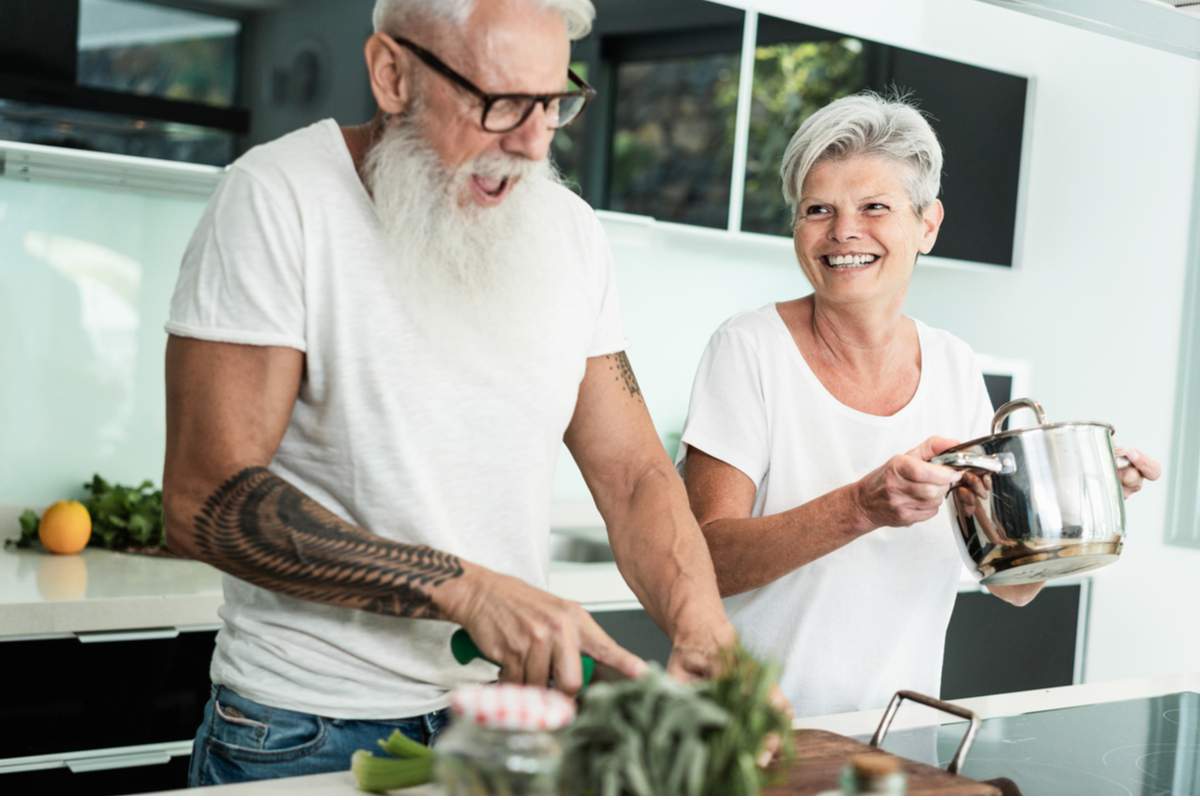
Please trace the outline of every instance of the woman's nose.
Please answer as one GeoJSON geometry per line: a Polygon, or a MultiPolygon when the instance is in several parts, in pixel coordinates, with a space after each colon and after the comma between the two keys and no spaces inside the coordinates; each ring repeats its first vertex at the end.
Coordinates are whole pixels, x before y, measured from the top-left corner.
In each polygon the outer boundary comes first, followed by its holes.
{"type": "Polygon", "coordinates": [[[829,229],[829,236],[833,241],[842,242],[861,238],[861,233],[859,224],[856,218],[852,216],[835,215],[829,229]]]}

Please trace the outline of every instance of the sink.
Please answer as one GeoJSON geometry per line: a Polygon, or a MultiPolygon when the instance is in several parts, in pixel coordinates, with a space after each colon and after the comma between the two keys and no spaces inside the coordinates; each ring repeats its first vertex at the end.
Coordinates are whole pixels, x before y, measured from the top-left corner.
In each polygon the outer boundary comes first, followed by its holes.
{"type": "Polygon", "coordinates": [[[557,528],[550,531],[550,561],[555,562],[586,563],[610,563],[615,560],[604,528],[557,528]]]}

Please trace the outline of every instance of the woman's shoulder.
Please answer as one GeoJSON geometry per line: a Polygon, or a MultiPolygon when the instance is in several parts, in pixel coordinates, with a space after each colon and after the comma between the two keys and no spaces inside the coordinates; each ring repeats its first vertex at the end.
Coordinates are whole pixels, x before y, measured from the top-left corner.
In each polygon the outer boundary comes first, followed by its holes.
{"type": "Polygon", "coordinates": [[[972,375],[978,371],[976,354],[972,347],[963,339],[950,331],[932,326],[914,318],[913,320],[918,329],[924,356],[938,361],[948,366],[954,371],[966,372],[972,375]]]}

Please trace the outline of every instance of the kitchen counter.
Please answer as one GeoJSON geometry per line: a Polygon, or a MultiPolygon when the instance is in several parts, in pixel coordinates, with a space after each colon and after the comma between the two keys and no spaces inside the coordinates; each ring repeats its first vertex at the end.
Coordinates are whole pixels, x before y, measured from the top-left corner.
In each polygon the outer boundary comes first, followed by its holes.
{"type": "MultiPolygon", "coordinates": [[[[1186,691],[1200,692],[1200,673],[1100,682],[959,700],[953,702],[971,709],[983,718],[1004,717],[1047,710],[1120,701],[1186,691]]],[[[309,776],[184,790],[167,794],[228,795],[334,795],[363,794],[356,790],[351,774],[347,771],[309,776]]],[[[882,714],[882,709],[799,719],[795,723],[796,728],[821,728],[851,736],[868,735],[874,732],[882,714]]],[[[891,727],[896,730],[927,725],[937,720],[931,715],[905,704],[891,727]]],[[[427,794],[432,787],[426,786],[404,793],[427,794]]]]}
{"type": "MultiPolygon", "coordinates": [[[[217,611],[223,601],[219,571],[205,564],[176,558],[124,554],[92,548],[73,556],[50,555],[37,550],[0,549],[0,640],[120,630],[216,628],[220,623],[217,611]]],[[[549,570],[549,592],[579,603],[592,612],[641,608],[635,596],[611,561],[586,563],[553,561],[549,570]]],[[[554,518],[556,527],[578,530],[595,526],[585,510],[563,507],[554,518]]],[[[0,505],[0,540],[17,537],[20,507],[0,505]]],[[[980,591],[980,586],[964,570],[958,591],[980,591]]]]}
{"type": "MultiPolygon", "coordinates": [[[[0,639],[36,638],[115,630],[175,629],[180,630],[214,628],[220,624],[217,612],[223,600],[220,571],[196,561],[166,557],[125,554],[92,548],[73,556],[49,555],[37,549],[21,550],[0,547],[0,639]]],[[[593,612],[641,607],[614,564],[552,562],[549,575],[549,591],[580,603],[593,612]]],[[[0,540],[17,538],[20,507],[0,505],[0,540]]]]}

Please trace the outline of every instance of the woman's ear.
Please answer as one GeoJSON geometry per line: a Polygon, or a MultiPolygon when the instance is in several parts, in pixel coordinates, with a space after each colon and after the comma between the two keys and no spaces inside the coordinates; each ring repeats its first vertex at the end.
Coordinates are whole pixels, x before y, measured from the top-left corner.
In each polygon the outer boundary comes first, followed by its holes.
{"type": "Polygon", "coordinates": [[[939,199],[935,199],[922,213],[923,234],[920,254],[928,254],[933,248],[944,217],[944,207],[939,199]]]}
{"type": "Polygon", "coordinates": [[[372,93],[380,110],[386,114],[397,115],[405,111],[411,100],[411,62],[408,53],[386,35],[378,32],[371,35],[367,40],[364,47],[364,54],[372,93]]]}

